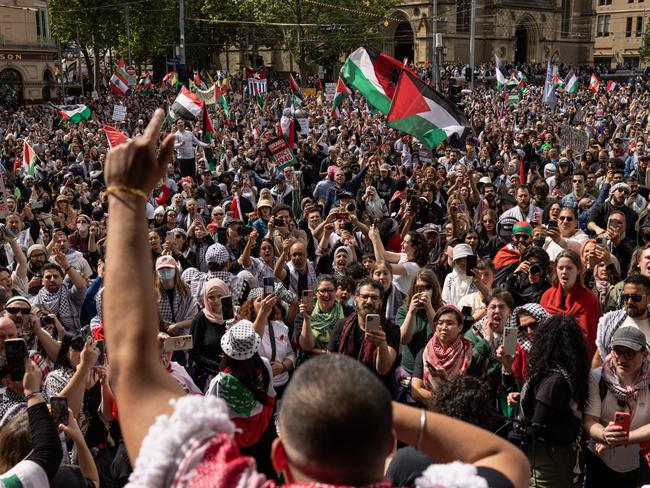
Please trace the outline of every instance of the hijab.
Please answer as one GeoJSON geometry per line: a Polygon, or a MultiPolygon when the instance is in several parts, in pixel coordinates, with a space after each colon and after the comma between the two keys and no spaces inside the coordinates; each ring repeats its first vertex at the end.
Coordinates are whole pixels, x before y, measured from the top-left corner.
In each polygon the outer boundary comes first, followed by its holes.
{"type": "Polygon", "coordinates": [[[227,284],[219,278],[214,278],[209,280],[204,284],[202,292],[204,305],[203,312],[205,316],[210,322],[217,323],[222,323],[224,322],[220,303],[212,309],[207,298],[210,292],[216,289],[224,296],[230,295],[230,290],[227,284]]]}

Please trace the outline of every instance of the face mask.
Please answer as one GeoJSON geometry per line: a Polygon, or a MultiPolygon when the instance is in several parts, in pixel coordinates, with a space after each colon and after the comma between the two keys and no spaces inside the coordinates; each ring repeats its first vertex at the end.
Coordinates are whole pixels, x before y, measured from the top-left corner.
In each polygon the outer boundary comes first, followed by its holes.
{"type": "Polygon", "coordinates": [[[171,268],[164,268],[157,271],[158,275],[161,281],[169,281],[174,279],[175,275],[175,270],[171,268]]]}
{"type": "Polygon", "coordinates": [[[89,228],[89,224],[85,223],[79,223],[78,225],[77,223],[77,228],[80,232],[84,232],[88,230],[89,228]]]}

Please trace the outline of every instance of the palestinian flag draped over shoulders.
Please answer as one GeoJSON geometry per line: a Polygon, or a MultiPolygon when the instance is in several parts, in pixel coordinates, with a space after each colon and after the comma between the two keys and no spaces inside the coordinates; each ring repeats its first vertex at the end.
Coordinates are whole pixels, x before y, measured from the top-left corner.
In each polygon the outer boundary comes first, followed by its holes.
{"type": "Polygon", "coordinates": [[[83,120],[87,120],[90,118],[91,112],[89,108],[86,105],[80,104],[78,105],[54,106],[58,111],[61,117],[75,124],[80,122],[83,120]]]}
{"type": "Polygon", "coordinates": [[[384,114],[388,114],[402,68],[408,72],[413,73],[410,69],[397,60],[391,57],[368,48],[361,47],[349,56],[341,69],[341,77],[350,85],[361,92],[367,101],[384,114]]]}
{"type": "Polygon", "coordinates": [[[389,126],[417,137],[421,142],[431,149],[446,139],[456,139],[456,142],[462,141],[469,133],[469,123],[460,109],[453,103],[426,84],[410,71],[403,70],[387,118],[389,126]]]}
{"type": "Polygon", "coordinates": [[[201,114],[203,103],[195,94],[191,92],[183,85],[172,106],[172,110],[177,117],[187,120],[196,121],[201,114]]]}

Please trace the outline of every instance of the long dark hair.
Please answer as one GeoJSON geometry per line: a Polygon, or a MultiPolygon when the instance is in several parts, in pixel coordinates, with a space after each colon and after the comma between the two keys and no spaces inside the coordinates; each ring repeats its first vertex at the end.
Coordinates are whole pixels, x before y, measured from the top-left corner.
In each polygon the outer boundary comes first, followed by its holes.
{"type": "Polygon", "coordinates": [[[414,249],[413,261],[422,267],[428,263],[429,255],[428,247],[426,239],[423,234],[411,230],[408,234],[411,238],[411,244],[414,249]]]}
{"type": "Polygon", "coordinates": [[[532,337],[532,346],[526,367],[526,376],[532,384],[536,384],[549,374],[554,369],[560,367],[567,372],[573,396],[581,411],[584,409],[588,395],[588,379],[590,365],[584,335],[577,322],[573,316],[553,315],[542,325],[536,330],[532,337]]]}
{"type": "Polygon", "coordinates": [[[255,400],[262,404],[266,404],[267,391],[271,379],[267,369],[257,351],[251,358],[243,360],[236,360],[224,354],[220,369],[223,370],[227,367],[230,369],[229,373],[239,381],[252,393],[255,400]]]}

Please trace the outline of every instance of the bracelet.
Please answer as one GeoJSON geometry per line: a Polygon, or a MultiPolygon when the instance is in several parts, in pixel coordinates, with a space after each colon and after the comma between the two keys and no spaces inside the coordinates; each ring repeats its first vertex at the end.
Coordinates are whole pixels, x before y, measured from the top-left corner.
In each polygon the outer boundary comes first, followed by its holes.
{"type": "Polygon", "coordinates": [[[141,198],[146,201],[148,200],[147,194],[143,191],[139,189],[120,185],[110,186],[106,189],[106,193],[110,195],[111,194],[115,194],[119,192],[125,192],[130,194],[141,198]]]}
{"type": "Polygon", "coordinates": [[[25,401],[27,402],[28,401],[37,395],[43,396],[41,395],[43,394],[39,391],[40,392],[33,392],[25,397],[25,401]]]}
{"type": "Polygon", "coordinates": [[[417,449],[415,450],[420,450],[421,443],[426,429],[427,417],[427,413],[426,411],[423,407],[421,410],[420,423],[420,427],[415,447],[417,449]]]}

